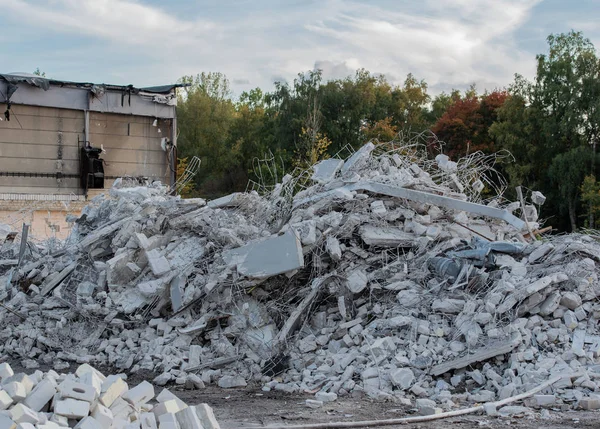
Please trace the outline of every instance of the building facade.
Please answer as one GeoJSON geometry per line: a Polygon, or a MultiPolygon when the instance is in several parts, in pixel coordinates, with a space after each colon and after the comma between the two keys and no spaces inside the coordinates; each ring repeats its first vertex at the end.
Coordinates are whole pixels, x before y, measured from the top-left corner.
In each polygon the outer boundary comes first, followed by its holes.
{"type": "Polygon", "coordinates": [[[90,198],[106,191],[119,176],[159,181],[171,185],[175,182],[176,160],[176,89],[179,85],[144,88],[52,80],[37,76],[20,74],[0,74],[0,223],[7,223],[19,231],[21,223],[30,223],[33,236],[40,239],[52,236],[63,238],[68,234],[69,226],[64,219],[64,214],[77,214],[90,198]]]}

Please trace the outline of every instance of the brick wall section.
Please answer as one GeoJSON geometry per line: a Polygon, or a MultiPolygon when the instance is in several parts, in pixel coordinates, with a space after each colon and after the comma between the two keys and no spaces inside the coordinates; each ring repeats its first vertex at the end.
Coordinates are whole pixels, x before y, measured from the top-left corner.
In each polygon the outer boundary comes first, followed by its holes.
{"type": "Polygon", "coordinates": [[[4,201],[0,200],[0,223],[6,224],[12,227],[16,231],[21,231],[22,224],[26,223],[30,225],[30,236],[34,240],[42,240],[53,237],[60,239],[65,239],[68,235],[71,229],[71,225],[66,222],[66,215],[74,215],[78,216],[83,208],[88,203],[83,201],[62,202],[52,201],[4,201]]]}

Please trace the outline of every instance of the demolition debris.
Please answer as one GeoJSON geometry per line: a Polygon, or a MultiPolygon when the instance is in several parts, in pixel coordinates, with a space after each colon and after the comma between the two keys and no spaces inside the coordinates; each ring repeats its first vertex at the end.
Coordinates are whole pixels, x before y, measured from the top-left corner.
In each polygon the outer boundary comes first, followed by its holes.
{"type": "MultiPolygon", "coordinates": [[[[453,163],[442,155],[431,161],[419,141],[377,145],[367,144],[347,159],[322,160],[307,174],[285,177],[268,192],[237,193],[209,202],[172,197],[159,183],[140,188],[117,180],[108,197],[95,197],[77,220],[70,238],[60,247],[51,242],[20,247],[19,236],[5,239],[0,251],[0,353],[8,358],[19,358],[32,370],[42,362],[58,371],[80,364],[111,366],[125,372],[154,371],[154,385],[176,384],[198,389],[212,383],[227,389],[257,382],[265,390],[317,393],[307,405],[313,408],[344,395],[363,395],[415,405],[424,414],[456,409],[465,403],[498,401],[532,389],[553,377],[580,373],[573,381],[566,376],[536,397],[537,406],[596,407],[600,372],[599,283],[600,244],[597,236],[577,234],[541,237],[538,213],[546,198],[538,192],[525,192],[521,202],[507,202],[493,185],[493,158],[477,153],[453,163]]],[[[64,414],[78,411],[65,402],[64,414]]]]}
{"type": "Polygon", "coordinates": [[[44,373],[38,370],[31,374],[20,373],[14,374],[11,366],[3,362],[0,366],[0,427],[8,429],[23,428],[55,429],[63,427],[73,427],[79,429],[130,428],[147,429],[166,428],[197,429],[220,429],[219,425],[210,406],[203,404],[189,406],[165,388],[155,397],[154,386],[145,380],[134,387],[129,387],[124,374],[106,376],[88,364],[81,364],[74,374],[60,374],[53,370],[44,373]]]}

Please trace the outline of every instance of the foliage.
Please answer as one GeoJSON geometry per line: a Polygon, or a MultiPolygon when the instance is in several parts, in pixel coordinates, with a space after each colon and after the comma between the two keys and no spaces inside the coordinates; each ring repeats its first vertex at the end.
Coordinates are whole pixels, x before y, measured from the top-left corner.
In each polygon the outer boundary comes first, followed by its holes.
{"type": "Polygon", "coordinates": [[[537,56],[536,78],[531,82],[517,74],[508,89],[479,94],[474,84],[465,92],[454,90],[431,97],[426,82],[409,73],[400,85],[394,85],[383,76],[361,69],[347,78],[324,81],[320,69],[301,73],[291,82],[276,82],[270,92],[257,88],[243,93],[234,101],[227,77],[215,72],[181,77],[180,82],[190,85],[180,91],[177,111],[179,132],[178,149],[183,158],[195,155],[202,159],[202,166],[193,185],[198,195],[211,198],[235,191],[245,190],[249,181],[271,187],[287,173],[308,168],[316,162],[327,157],[346,156],[369,140],[383,142],[392,140],[399,134],[431,130],[444,142],[443,151],[453,159],[479,151],[489,154],[504,148],[512,153],[515,162],[500,161],[499,169],[508,178],[511,190],[518,185],[542,191],[549,199],[544,208],[546,218],[553,217],[553,227],[574,229],[583,222],[576,214],[584,208],[588,214],[588,224],[593,224],[595,209],[589,176],[597,177],[598,162],[594,149],[600,138],[600,62],[592,43],[578,32],[549,36],[547,53],[537,56]]]}
{"type": "MultiPolygon", "coordinates": [[[[181,178],[184,174],[185,171],[188,166],[188,157],[183,158],[177,158],[177,164],[176,175],[177,179],[181,178]]],[[[179,193],[182,198],[189,198],[193,195],[194,186],[193,182],[189,182],[181,189],[179,193]]]]}
{"type": "Polygon", "coordinates": [[[511,150],[516,160],[515,166],[506,166],[512,184],[520,184],[543,191],[549,198],[548,210],[557,214],[568,214],[558,226],[576,229],[578,222],[579,200],[578,196],[585,174],[595,174],[598,162],[594,154],[600,128],[600,61],[593,45],[578,32],[572,32],[548,36],[548,54],[537,55],[537,73],[533,83],[518,75],[509,90],[510,96],[499,110],[497,121],[489,130],[501,147],[511,150]]]}
{"type": "Polygon", "coordinates": [[[432,130],[437,137],[446,143],[444,152],[453,159],[468,155],[479,150],[489,155],[497,150],[494,140],[490,135],[489,130],[497,118],[498,109],[503,105],[508,95],[505,91],[496,91],[478,96],[473,86],[463,97],[455,95],[443,114],[433,125],[432,130]]]}
{"type": "Polygon", "coordinates": [[[366,139],[367,140],[375,140],[378,142],[388,142],[394,139],[398,134],[398,126],[392,124],[392,117],[387,117],[382,120],[377,121],[373,124],[367,124],[363,127],[362,132],[366,139]]]}
{"type": "Polygon", "coordinates": [[[581,186],[581,200],[587,208],[588,212],[587,228],[596,228],[595,219],[600,218],[600,182],[597,182],[595,175],[589,175],[585,177],[581,186]]]}
{"type": "Polygon", "coordinates": [[[42,71],[41,71],[39,67],[37,67],[35,71],[33,73],[34,75],[42,77],[46,77],[46,73],[42,71]]]}
{"type": "Polygon", "coordinates": [[[570,225],[572,230],[577,229],[577,220],[575,216],[575,208],[580,198],[580,190],[587,171],[589,171],[589,164],[592,154],[588,148],[581,146],[569,150],[554,157],[550,166],[548,173],[552,186],[558,190],[558,196],[564,203],[559,207],[563,210],[568,210],[570,225]]]}

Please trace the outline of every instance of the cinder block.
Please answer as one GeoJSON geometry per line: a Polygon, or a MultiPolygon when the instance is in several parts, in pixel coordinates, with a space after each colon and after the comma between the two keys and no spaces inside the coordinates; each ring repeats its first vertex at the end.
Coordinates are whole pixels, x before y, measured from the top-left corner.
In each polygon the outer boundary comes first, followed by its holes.
{"type": "Polygon", "coordinates": [[[194,409],[189,407],[179,411],[175,414],[177,421],[181,429],[203,429],[202,425],[194,409]]]}
{"type": "Polygon", "coordinates": [[[0,428],[5,429],[16,429],[17,425],[12,419],[5,415],[0,415],[0,428]]]}
{"type": "Polygon", "coordinates": [[[25,388],[26,394],[27,395],[31,392],[34,386],[34,383],[30,377],[23,373],[18,373],[2,381],[3,385],[10,383],[15,382],[21,383],[25,388]]]}
{"type": "Polygon", "coordinates": [[[27,394],[25,386],[21,383],[16,381],[8,383],[3,386],[3,390],[12,398],[14,402],[20,402],[26,398],[27,394]]]}
{"type": "Polygon", "coordinates": [[[73,428],[76,429],[103,429],[103,427],[97,420],[90,416],[88,416],[84,418],[73,428]]]}
{"type": "Polygon", "coordinates": [[[96,396],[100,395],[102,391],[102,385],[104,380],[99,376],[97,372],[90,372],[85,373],[79,378],[81,383],[87,385],[92,386],[96,392],[96,396]]]}
{"type": "Polygon", "coordinates": [[[68,418],[64,416],[56,414],[52,414],[49,420],[50,421],[56,423],[58,426],[63,427],[69,427],[68,418]]]}
{"type": "Polygon", "coordinates": [[[123,419],[127,420],[131,414],[135,411],[133,407],[127,402],[120,397],[118,397],[113,403],[110,408],[114,419],[123,419]]]}
{"type": "Polygon", "coordinates": [[[35,411],[41,411],[48,402],[52,399],[56,392],[56,388],[54,382],[48,379],[43,379],[38,383],[32,391],[22,403],[35,411]]]}
{"type": "Polygon", "coordinates": [[[164,414],[174,414],[182,409],[179,405],[176,400],[169,400],[164,402],[158,403],[153,409],[154,415],[158,418],[164,414]]]}
{"type": "Polygon", "coordinates": [[[111,410],[101,404],[97,403],[92,410],[91,415],[100,424],[103,429],[109,429],[113,422],[113,414],[111,410]]]}
{"type": "Polygon", "coordinates": [[[76,400],[71,398],[70,398],[57,401],[54,407],[55,414],[59,414],[69,418],[76,419],[80,419],[84,417],[88,416],[90,409],[90,403],[85,401],[76,400]]]}
{"type": "Polygon", "coordinates": [[[138,407],[146,403],[154,398],[154,389],[153,385],[146,381],[143,381],[142,383],[124,393],[122,396],[122,398],[133,406],[138,407]]]}
{"type": "Polygon", "coordinates": [[[4,410],[8,409],[9,406],[13,404],[13,400],[7,392],[3,390],[0,390],[0,410],[4,410]]]}
{"type": "Polygon", "coordinates": [[[89,373],[93,373],[97,375],[103,382],[107,377],[93,367],[88,364],[81,364],[77,369],[75,373],[77,377],[82,378],[85,374],[89,373]]]}
{"type": "Polygon", "coordinates": [[[51,421],[47,421],[46,423],[36,425],[37,429],[61,429],[61,426],[56,423],[51,421]]]}
{"type": "Polygon", "coordinates": [[[96,396],[96,392],[94,386],[81,383],[76,383],[69,380],[66,380],[57,387],[61,395],[61,399],[66,398],[70,398],[78,400],[85,401],[91,403],[95,400],[96,396]]]}
{"type": "Polygon", "coordinates": [[[113,422],[112,428],[116,428],[123,429],[127,426],[129,422],[128,420],[120,419],[115,419],[113,422]]]}
{"type": "Polygon", "coordinates": [[[37,413],[26,406],[22,404],[18,404],[11,409],[12,420],[17,424],[24,423],[38,424],[40,420],[37,413]]]}
{"type": "Polygon", "coordinates": [[[156,398],[159,403],[168,401],[169,400],[174,400],[176,401],[179,408],[179,410],[181,410],[188,407],[186,403],[181,400],[175,395],[167,389],[165,387],[161,392],[156,398]]]}
{"type": "Polygon", "coordinates": [[[15,374],[14,373],[11,367],[8,363],[1,363],[0,366],[0,380],[4,381],[6,379],[13,376],[15,374]]]}
{"type": "Polygon", "coordinates": [[[163,414],[158,417],[159,424],[159,428],[162,429],[180,429],[179,423],[177,421],[175,413],[165,413],[167,414],[163,414]]]}
{"type": "Polygon", "coordinates": [[[216,418],[212,409],[208,404],[203,403],[193,407],[196,413],[200,420],[201,424],[204,429],[220,429],[220,426],[216,418]]]}
{"type": "Polygon", "coordinates": [[[110,408],[114,401],[121,396],[128,390],[128,386],[126,382],[120,378],[107,378],[103,384],[102,388],[102,392],[99,398],[100,402],[105,406],[110,408]]]}
{"type": "Polygon", "coordinates": [[[142,413],[140,416],[141,429],[158,429],[158,427],[156,419],[154,414],[152,413],[142,413]]]}

